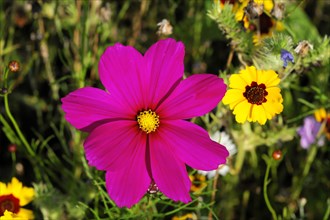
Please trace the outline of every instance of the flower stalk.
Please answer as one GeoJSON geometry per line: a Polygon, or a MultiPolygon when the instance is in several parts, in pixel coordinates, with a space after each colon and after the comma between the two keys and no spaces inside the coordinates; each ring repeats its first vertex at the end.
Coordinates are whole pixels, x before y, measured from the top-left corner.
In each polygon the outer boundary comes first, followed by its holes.
{"type": "Polygon", "coordinates": [[[15,119],[11,113],[9,106],[8,99],[8,94],[5,94],[4,97],[5,110],[8,117],[11,122],[12,123],[19,138],[22,142],[28,152],[31,156],[35,156],[35,152],[32,149],[30,145],[21,131],[21,130],[18,125],[15,119]]]}
{"type": "Polygon", "coordinates": [[[267,187],[270,182],[269,177],[269,173],[272,166],[272,160],[265,157],[266,158],[264,158],[267,164],[267,166],[264,179],[263,186],[263,194],[266,205],[271,214],[273,219],[276,220],[278,219],[276,213],[269,200],[269,198],[267,192],[267,187]]]}

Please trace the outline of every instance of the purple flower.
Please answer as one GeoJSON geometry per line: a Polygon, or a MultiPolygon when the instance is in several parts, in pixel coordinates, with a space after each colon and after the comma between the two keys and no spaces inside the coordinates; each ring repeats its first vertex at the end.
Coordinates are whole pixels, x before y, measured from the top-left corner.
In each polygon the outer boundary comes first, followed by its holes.
{"type": "MultiPolygon", "coordinates": [[[[313,144],[316,140],[317,135],[321,126],[321,123],[317,122],[313,116],[309,116],[304,119],[304,123],[303,126],[299,127],[298,132],[298,133],[301,137],[300,142],[301,146],[305,149],[307,149],[309,148],[311,144],[313,144]]],[[[316,144],[319,146],[323,146],[324,145],[324,141],[323,137],[319,139],[316,144]]]]}
{"type": "Polygon", "coordinates": [[[284,49],[281,49],[281,58],[283,61],[284,62],[283,67],[286,67],[288,63],[288,61],[289,61],[293,63],[294,63],[294,58],[292,54],[288,51],[284,49]]]}
{"type": "Polygon", "coordinates": [[[184,67],[184,44],[173,39],[159,40],[143,55],[131,46],[125,46],[118,43],[108,48],[101,57],[99,64],[100,79],[106,90],[89,87],[81,88],[72,92],[62,99],[66,120],[76,128],[90,133],[84,143],[86,157],[90,165],[95,166],[98,170],[106,170],[106,187],[109,195],[119,207],[130,207],[136,203],[147,193],[156,190],[175,201],[191,202],[189,193],[191,184],[186,168],[186,164],[196,169],[203,170],[214,170],[221,164],[226,163],[226,158],[229,154],[225,147],[211,140],[207,132],[196,124],[190,123],[187,119],[203,115],[215,108],[224,95],[226,90],[223,80],[212,74],[197,74],[183,79],[184,67]]]}

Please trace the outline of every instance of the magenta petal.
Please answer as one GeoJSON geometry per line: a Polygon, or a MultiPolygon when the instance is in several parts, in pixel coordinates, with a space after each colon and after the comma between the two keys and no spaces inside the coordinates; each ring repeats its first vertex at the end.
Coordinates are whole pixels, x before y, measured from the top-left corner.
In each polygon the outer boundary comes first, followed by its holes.
{"type": "Polygon", "coordinates": [[[144,95],[148,93],[148,87],[145,80],[146,77],[145,72],[145,68],[144,61],[143,57],[137,50],[130,46],[124,46],[118,43],[113,46],[108,47],[101,57],[98,68],[100,77],[102,83],[112,96],[114,96],[117,100],[122,102],[121,104],[134,111],[138,110],[145,107],[146,103],[146,96],[144,95]]]}
{"type": "Polygon", "coordinates": [[[189,77],[181,82],[176,88],[173,92],[159,107],[158,112],[160,116],[165,119],[187,119],[203,115],[214,109],[223,97],[226,90],[226,86],[221,78],[218,78],[217,76],[209,74],[198,74],[189,77]]]}
{"type": "Polygon", "coordinates": [[[155,108],[157,104],[169,91],[172,87],[182,79],[184,71],[184,46],[181,42],[177,42],[173,39],[168,39],[159,41],[150,47],[147,51],[144,56],[147,67],[147,74],[149,74],[146,79],[148,81],[149,91],[149,96],[148,101],[153,104],[149,108],[155,108]]]}
{"type": "Polygon", "coordinates": [[[191,183],[187,173],[185,165],[174,153],[174,146],[170,142],[168,137],[162,136],[159,133],[149,136],[150,161],[152,176],[160,191],[165,195],[171,199],[175,201],[181,201],[185,203],[192,201],[189,194],[191,183]]]}
{"type": "Polygon", "coordinates": [[[168,141],[168,145],[175,146],[174,150],[176,155],[184,162],[191,167],[200,170],[212,170],[217,169],[220,164],[226,163],[226,158],[229,154],[228,150],[222,145],[218,143],[211,140],[207,132],[202,128],[190,122],[180,120],[174,121],[167,121],[162,124],[161,136],[166,137],[168,141]]]}
{"type": "Polygon", "coordinates": [[[135,148],[139,147],[144,149],[146,146],[146,135],[140,131],[139,131],[135,121],[119,120],[121,121],[116,121],[107,123],[99,126],[93,130],[87,138],[84,143],[86,157],[88,161],[89,165],[95,166],[98,170],[107,170],[111,169],[114,171],[122,169],[129,159],[135,148]]]}
{"type": "Polygon", "coordinates": [[[131,148],[130,153],[131,153],[128,157],[124,157],[122,165],[122,169],[118,170],[111,170],[107,171],[106,176],[106,187],[109,195],[112,200],[120,207],[130,207],[138,202],[145,194],[151,182],[146,166],[146,162],[145,158],[146,152],[146,139],[141,135],[136,137],[135,145],[130,147],[125,146],[131,148]]]}
{"type": "Polygon", "coordinates": [[[90,131],[94,128],[93,124],[97,124],[103,120],[107,120],[114,119],[119,117],[122,118],[126,115],[128,117],[133,114],[124,108],[120,108],[114,100],[112,100],[110,95],[104,91],[100,89],[89,87],[85,87],[70,93],[65,97],[61,99],[62,103],[62,108],[65,113],[65,119],[78,129],[86,131],[90,131]]]}

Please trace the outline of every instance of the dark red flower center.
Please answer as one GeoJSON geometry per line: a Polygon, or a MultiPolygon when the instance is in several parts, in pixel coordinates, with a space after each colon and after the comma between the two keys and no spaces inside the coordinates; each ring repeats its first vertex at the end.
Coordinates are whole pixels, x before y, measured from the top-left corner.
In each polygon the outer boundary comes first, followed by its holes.
{"type": "MultiPolygon", "coordinates": [[[[263,13],[259,16],[258,22],[259,20],[260,34],[269,34],[271,29],[274,25],[271,18],[267,14],[263,13]]],[[[257,29],[256,24],[252,23],[250,23],[249,26],[249,30],[252,31],[256,31],[257,29]]]]}
{"type": "Polygon", "coordinates": [[[220,0],[222,4],[225,4],[226,2],[230,4],[234,4],[235,2],[235,0],[220,0]]]}
{"type": "Polygon", "coordinates": [[[246,89],[243,95],[248,101],[249,103],[254,104],[260,105],[263,103],[267,102],[267,99],[265,98],[268,94],[267,90],[266,92],[266,88],[265,84],[262,83],[258,85],[257,82],[253,81],[250,86],[248,85],[244,88],[246,89]]]}
{"type": "Polygon", "coordinates": [[[326,133],[330,135],[330,117],[328,117],[326,123],[326,128],[325,126],[326,132],[326,133]]]}
{"type": "Polygon", "coordinates": [[[6,210],[14,213],[18,213],[20,208],[19,203],[19,199],[15,197],[11,194],[7,195],[0,196],[0,216],[3,216],[6,210]]]}
{"type": "Polygon", "coordinates": [[[267,14],[263,13],[262,13],[259,18],[260,22],[260,33],[263,34],[268,34],[273,26],[273,21],[272,23],[271,16],[270,18],[267,14]]]}

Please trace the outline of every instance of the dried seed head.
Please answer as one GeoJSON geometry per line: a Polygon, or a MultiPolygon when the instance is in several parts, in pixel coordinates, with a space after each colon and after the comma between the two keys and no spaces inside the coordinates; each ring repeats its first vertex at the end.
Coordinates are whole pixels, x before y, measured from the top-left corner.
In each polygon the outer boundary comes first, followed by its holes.
{"type": "Polygon", "coordinates": [[[16,152],[17,148],[18,147],[14,144],[10,144],[7,149],[8,149],[8,151],[12,153],[16,152]]]}
{"type": "Polygon", "coordinates": [[[20,65],[18,61],[14,60],[13,60],[9,62],[8,67],[9,68],[11,72],[18,72],[20,69],[20,65]]]}
{"type": "Polygon", "coordinates": [[[285,12],[285,3],[283,2],[277,2],[279,3],[275,3],[274,7],[271,14],[276,18],[276,19],[281,20],[284,18],[285,12]]]}
{"type": "Polygon", "coordinates": [[[295,52],[303,57],[306,56],[309,51],[309,50],[313,50],[313,45],[308,42],[309,41],[304,40],[300,42],[299,42],[298,46],[294,49],[295,52]]]}
{"type": "Polygon", "coordinates": [[[163,19],[162,21],[157,24],[157,26],[159,26],[157,33],[159,36],[162,35],[168,35],[172,34],[173,28],[169,21],[167,19],[163,19]]]}
{"type": "Polygon", "coordinates": [[[257,18],[262,14],[264,9],[264,5],[262,4],[258,4],[253,1],[250,0],[248,3],[248,4],[244,9],[244,13],[248,18],[250,20],[256,19],[257,18]]]}

